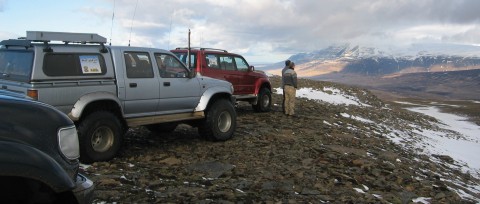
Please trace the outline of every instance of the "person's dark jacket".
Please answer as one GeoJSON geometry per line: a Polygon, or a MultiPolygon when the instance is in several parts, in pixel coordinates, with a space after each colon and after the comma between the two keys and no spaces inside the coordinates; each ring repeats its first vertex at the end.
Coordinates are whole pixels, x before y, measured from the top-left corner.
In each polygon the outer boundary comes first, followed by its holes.
{"type": "Polygon", "coordinates": [[[286,69],[284,73],[282,79],[282,84],[285,85],[289,85],[294,87],[297,88],[297,76],[296,72],[292,69],[286,69]]]}
{"type": "Polygon", "coordinates": [[[286,71],[290,69],[289,66],[285,66],[282,70],[282,89],[284,85],[283,80],[283,79],[285,72],[286,71]]]}

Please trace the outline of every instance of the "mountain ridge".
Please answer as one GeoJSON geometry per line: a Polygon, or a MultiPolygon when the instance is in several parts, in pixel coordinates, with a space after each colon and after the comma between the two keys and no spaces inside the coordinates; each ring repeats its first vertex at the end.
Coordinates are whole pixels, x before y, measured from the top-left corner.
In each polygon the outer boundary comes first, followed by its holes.
{"type": "MultiPolygon", "coordinates": [[[[420,97],[425,93],[433,98],[456,99],[478,99],[480,84],[467,78],[472,77],[478,80],[478,72],[473,70],[480,70],[480,47],[468,45],[454,45],[442,46],[437,44],[429,45],[418,44],[402,50],[391,49],[386,51],[372,47],[364,47],[357,45],[343,44],[345,45],[333,45],[323,49],[307,53],[299,53],[292,56],[288,59],[296,63],[296,71],[299,77],[330,81],[352,85],[357,85],[367,88],[394,92],[404,95],[420,97]],[[433,74],[427,73],[445,73],[441,80],[433,74]],[[461,94],[457,94],[455,89],[461,89],[461,94]],[[440,90],[447,89],[448,92],[440,90]],[[450,79],[444,77],[453,77],[450,79]]],[[[284,65],[283,61],[263,68],[267,72],[274,75],[281,75],[281,69],[284,65]]]]}

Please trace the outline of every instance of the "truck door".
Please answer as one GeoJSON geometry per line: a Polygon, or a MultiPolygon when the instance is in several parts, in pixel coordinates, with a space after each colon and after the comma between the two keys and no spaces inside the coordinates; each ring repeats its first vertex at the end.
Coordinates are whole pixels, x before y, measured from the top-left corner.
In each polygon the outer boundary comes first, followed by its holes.
{"type": "Polygon", "coordinates": [[[195,107],[197,106],[200,99],[200,84],[198,78],[188,78],[189,71],[177,58],[172,55],[163,53],[155,53],[155,61],[160,74],[159,88],[160,87],[159,93],[160,97],[158,111],[162,114],[166,114],[188,112],[192,112],[195,107]]]}
{"type": "Polygon", "coordinates": [[[158,78],[154,77],[153,64],[148,52],[137,52],[125,51],[123,54],[125,62],[126,75],[125,80],[125,92],[126,96],[125,103],[125,113],[130,117],[152,115],[156,113],[159,97],[159,82],[158,78]]]}
{"type": "Polygon", "coordinates": [[[255,73],[251,71],[248,71],[248,67],[249,67],[248,63],[242,58],[237,56],[237,57],[233,58],[235,59],[235,67],[236,67],[235,71],[233,71],[235,75],[239,78],[237,86],[235,92],[239,94],[251,94],[255,92],[255,82],[256,80],[255,73]]]}

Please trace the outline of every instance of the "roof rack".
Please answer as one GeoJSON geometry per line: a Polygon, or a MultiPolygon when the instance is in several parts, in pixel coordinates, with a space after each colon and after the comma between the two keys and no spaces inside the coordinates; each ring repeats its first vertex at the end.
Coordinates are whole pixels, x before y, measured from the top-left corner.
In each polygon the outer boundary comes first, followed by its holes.
{"type": "MultiPolygon", "coordinates": [[[[227,53],[229,52],[227,51],[222,49],[210,48],[195,47],[191,47],[191,49],[198,49],[203,51],[204,50],[220,51],[227,53]]],[[[180,47],[176,48],[177,50],[182,49],[189,49],[186,47],[180,47]]]]}
{"type": "Polygon", "coordinates": [[[57,32],[35,31],[27,31],[26,34],[27,32],[26,40],[36,41],[43,42],[48,41],[46,42],[53,41],[61,41],[67,43],[71,42],[74,43],[81,43],[83,44],[88,43],[99,44],[103,44],[107,42],[106,38],[94,33],[77,33],[57,32]]]}
{"type": "Polygon", "coordinates": [[[93,44],[100,44],[102,48],[99,50],[103,53],[107,53],[109,51],[105,48],[106,38],[94,33],[77,33],[57,32],[35,31],[26,31],[27,36],[17,39],[4,40],[0,42],[0,45],[4,45],[8,49],[9,46],[21,46],[27,48],[32,46],[32,42],[41,42],[45,45],[44,52],[52,52],[52,49],[48,43],[52,41],[60,41],[66,44],[70,43],[93,44]]]}

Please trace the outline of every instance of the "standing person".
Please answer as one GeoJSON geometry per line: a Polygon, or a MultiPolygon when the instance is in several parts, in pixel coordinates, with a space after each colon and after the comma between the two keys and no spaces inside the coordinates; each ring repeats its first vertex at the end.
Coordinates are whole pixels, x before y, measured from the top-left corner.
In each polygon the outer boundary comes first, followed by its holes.
{"type": "Polygon", "coordinates": [[[283,79],[285,71],[289,69],[291,61],[290,60],[286,60],[285,62],[285,66],[282,70],[282,82],[281,87],[283,91],[283,95],[282,104],[283,113],[285,113],[285,89],[283,81],[283,79]]]}
{"type": "Polygon", "coordinates": [[[294,62],[291,62],[288,69],[284,72],[282,79],[282,83],[284,87],[285,108],[285,114],[288,116],[293,116],[294,114],[295,102],[296,95],[297,81],[297,75],[295,71],[294,70],[295,66],[294,62]]]}

